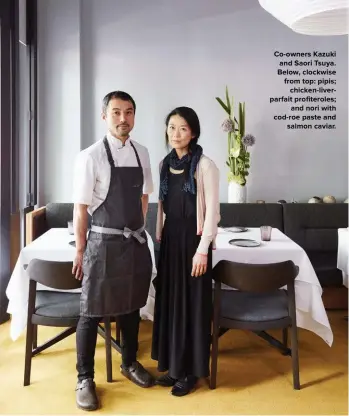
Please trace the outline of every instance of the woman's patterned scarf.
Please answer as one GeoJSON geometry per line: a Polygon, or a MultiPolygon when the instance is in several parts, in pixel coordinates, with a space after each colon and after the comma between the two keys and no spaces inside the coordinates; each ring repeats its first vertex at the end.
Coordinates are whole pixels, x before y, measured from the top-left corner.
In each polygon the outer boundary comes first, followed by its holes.
{"type": "Polygon", "coordinates": [[[185,181],[183,187],[183,191],[193,193],[191,194],[196,194],[196,188],[194,176],[196,171],[197,165],[203,152],[203,148],[199,145],[191,146],[190,151],[185,155],[180,160],[174,148],[164,159],[162,167],[160,174],[160,182],[159,199],[163,201],[168,191],[168,181],[169,169],[171,168],[175,170],[184,170],[185,176],[185,181]]]}

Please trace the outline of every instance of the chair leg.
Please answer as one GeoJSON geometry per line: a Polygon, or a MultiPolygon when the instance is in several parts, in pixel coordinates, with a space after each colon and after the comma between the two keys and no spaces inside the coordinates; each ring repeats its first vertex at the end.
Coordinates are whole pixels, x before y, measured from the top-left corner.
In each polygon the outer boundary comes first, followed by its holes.
{"type": "Polygon", "coordinates": [[[294,389],[299,390],[300,388],[299,371],[299,367],[298,346],[298,342],[297,329],[296,325],[292,325],[291,330],[291,348],[293,376],[293,383],[294,389]]]}
{"type": "Polygon", "coordinates": [[[112,360],[111,339],[111,329],[110,318],[105,316],[104,320],[105,332],[105,339],[106,359],[107,383],[108,382],[112,382],[112,360]]]}
{"type": "Polygon", "coordinates": [[[118,324],[118,320],[116,317],[116,342],[120,345],[121,338],[121,334],[120,327],[118,324]]]}
{"type": "Polygon", "coordinates": [[[30,385],[31,365],[32,357],[33,335],[34,330],[34,326],[31,322],[27,327],[26,338],[25,360],[24,377],[24,386],[26,386],[30,385]]]}
{"type": "Polygon", "coordinates": [[[37,343],[38,329],[38,325],[33,325],[33,349],[36,349],[37,347],[37,343]]]}
{"type": "Polygon", "coordinates": [[[218,325],[213,324],[212,346],[211,357],[211,366],[210,385],[210,389],[215,389],[216,387],[217,370],[218,352],[218,339],[219,329],[218,325]]]}
{"type": "Polygon", "coordinates": [[[284,328],[283,329],[283,344],[286,349],[288,346],[288,327],[284,328]]]}

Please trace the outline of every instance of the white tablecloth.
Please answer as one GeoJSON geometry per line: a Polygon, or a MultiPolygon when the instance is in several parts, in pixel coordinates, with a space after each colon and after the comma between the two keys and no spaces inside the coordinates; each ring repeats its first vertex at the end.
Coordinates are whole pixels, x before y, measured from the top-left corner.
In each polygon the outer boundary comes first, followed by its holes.
{"type": "MultiPolygon", "coordinates": [[[[12,274],[10,281],[6,290],[6,294],[9,300],[7,312],[12,315],[11,319],[10,334],[11,338],[15,340],[19,337],[26,327],[27,313],[27,308],[29,289],[29,279],[24,268],[33,258],[54,261],[73,261],[75,256],[75,248],[68,243],[74,240],[74,236],[68,234],[68,229],[58,228],[53,228],[48,231],[22,249],[12,274]]],[[[142,318],[153,320],[153,315],[155,295],[152,283],[150,286],[147,304],[140,311],[142,318]]],[[[153,241],[147,232],[148,242],[153,262],[153,273],[152,280],[156,275],[156,271],[154,257],[154,250],[153,241]]],[[[38,285],[38,289],[48,289],[41,285],[38,285]]]]}
{"type": "Polygon", "coordinates": [[[338,230],[338,249],[337,264],[337,268],[343,272],[343,283],[348,289],[349,266],[349,228],[342,228],[338,230]]]}
{"type": "Polygon", "coordinates": [[[261,264],[279,262],[291,260],[299,267],[299,274],[296,279],[295,284],[297,326],[312,331],[318,335],[331,347],[333,340],[333,335],[322,300],[322,288],[310,261],[304,250],[275,227],[272,231],[271,241],[267,242],[261,242],[261,246],[252,248],[232,246],[228,241],[235,238],[250,238],[259,241],[261,240],[260,232],[260,228],[249,228],[248,232],[238,233],[234,233],[219,229],[216,241],[216,250],[213,251],[213,266],[221,260],[228,260],[243,263],[261,264]]]}

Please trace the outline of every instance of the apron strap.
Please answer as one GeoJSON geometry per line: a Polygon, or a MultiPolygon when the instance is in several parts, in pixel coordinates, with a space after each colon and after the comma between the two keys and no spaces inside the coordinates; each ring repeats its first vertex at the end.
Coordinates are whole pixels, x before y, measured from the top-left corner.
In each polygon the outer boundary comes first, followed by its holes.
{"type": "Polygon", "coordinates": [[[102,234],[117,235],[122,235],[127,238],[131,237],[131,236],[138,240],[141,244],[145,243],[146,241],[141,235],[141,234],[144,230],[144,226],[137,230],[135,232],[127,227],[126,226],[123,230],[119,229],[111,228],[98,226],[96,225],[92,225],[91,227],[91,231],[94,232],[102,234]]]}
{"type": "MultiPolygon", "coordinates": [[[[108,141],[106,135],[103,140],[109,163],[110,163],[111,167],[115,167],[115,163],[113,159],[108,141]]],[[[138,153],[134,145],[130,139],[130,143],[135,153],[136,159],[137,159],[138,167],[142,168],[142,167],[138,153]]]]}
{"type": "Polygon", "coordinates": [[[112,156],[109,144],[106,135],[103,140],[103,141],[107,155],[108,159],[109,162],[111,167],[113,168],[115,167],[115,163],[112,156]]]}
{"type": "Polygon", "coordinates": [[[134,145],[130,139],[130,143],[133,148],[138,164],[138,165],[141,169],[142,167],[138,153],[134,145]]]}

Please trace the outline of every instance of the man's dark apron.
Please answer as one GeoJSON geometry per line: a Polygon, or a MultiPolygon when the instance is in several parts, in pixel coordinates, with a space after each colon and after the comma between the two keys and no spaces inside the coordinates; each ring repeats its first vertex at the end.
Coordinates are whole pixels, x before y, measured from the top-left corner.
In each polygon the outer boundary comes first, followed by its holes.
{"type": "Polygon", "coordinates": [[[131,145],[135,153],[138,163],[138,167],[121,167],[115,166],[107,139],[104,137],[104,145],[111,168],[111,175],[109,188],[106,200],[92,213],[92,224],[88,239],[83,261],[83,276],[80,309],[81,316],[112,316],[130,313],[146,305],[152,272],[152,261],[146,238],[141,200],[143,189],[143,172],[139,156],[131,141],[131,145]]]}

